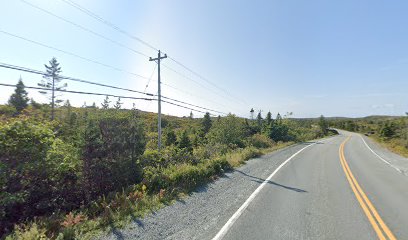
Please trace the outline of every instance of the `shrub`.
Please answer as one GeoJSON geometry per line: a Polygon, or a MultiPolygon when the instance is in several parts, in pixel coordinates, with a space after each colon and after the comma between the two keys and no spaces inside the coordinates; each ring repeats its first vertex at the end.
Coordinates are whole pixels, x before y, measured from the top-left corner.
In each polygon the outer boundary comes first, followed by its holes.
{"type": "Polygon", "coordinates": [[[226,155],[226,158],[228,162],[231,166],[236,167],[240,165],[250,158],[254,158],[259,156],[263,153],[259,150],[253,147],[247,147],[247,148],[236,150],[226,155]]]}
{"type": "Polygon", "coordinates": [[[271,147],[274,145],[274,141],[272,140],[268,137],[262,134],[256,134],[248,138],[247,142],[247,146],[252,146],[258,148],[266,148],[271,147]]]}
{"type": "Polygon", "coordinates": [[[0,115],[4,115],[9,117],[12,116],[17,113],[17,111],[15,107],[10,105],[1,105],[0,108],[0,115]]]}
{"type": "Polygon", "coordinates": [[[102,116],[96,119],[91,119],[88,123],[85,131],[84,144],[82,156],[83,160],[83,171],[86,197],[88,201],[95,199],[96,197],[141,181],[141,167],[138,163],[138,159],[145,149],[145,136],[142,126],[137,118],[125,116],[120,116],[116,117],[108,115],[102,116]]]}
{"type": "Polygon", "coordinates": [[[52,130],[45,124],[34,124],[27,121],[14,121],[14,122],[0,126],[0,161],[2,164],[1,175],[2,183],[1,181],[0,210],[6,218],[1,218],[0,223],[2,232],[9,231],[12,224],[28,217],[47,212],[51,206],[52,202],[50,200],[52,183],[48,177],[49,171],[46,162],[47,151],[51,148],[54,138],[52,130]]]}
{"type": "Polygon", "coordinates": [[[222,118],[214,123],[213,126],[207,136],[210,143],[215,144],[217,143],[222,144],[229,145],[232,147],[238,146],[239,147],[243,147],[244,145],[243,139],[245,138],[246,134],[243,120],[234,115],[230,114],[226,117],[222,118]]]}
{"type": "Polygon", "coordinates": [[[160,189],[170,189],[170,191],[176,189],[184,191],[188,191],[193,189],[193,188],[210,180],[210,177],[221,174],[226,170],[232,168],[225,158],[218,158],[194,165],[186,164],[171,165],[165,168],[157,168],[149,167],[145,169],[144,174],[144,182],[149,190],[155,192],[160,191],[160,189]]]}
{"type": "Polygon", "coordinates": [[[6,240],[13,240],[11,239],[18,240],[32,240],[34,239],[39,240],[48,239],[46,235],[46,229],[39,226],[34,222],[33,224],[29,225],[20,225],[16,226],[14,233],[6,238],[6,240]]]}

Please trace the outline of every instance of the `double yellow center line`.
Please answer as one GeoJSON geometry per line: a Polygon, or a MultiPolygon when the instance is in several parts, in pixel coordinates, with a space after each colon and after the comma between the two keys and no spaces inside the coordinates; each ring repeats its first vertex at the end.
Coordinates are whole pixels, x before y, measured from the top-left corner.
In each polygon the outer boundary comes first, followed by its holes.
{"type": "Polygon", "coordinates": [[[340,146],[339,151],[340,161],[348,181],[360,205],[368,219],[375,231],[379,239],[384,240],[388,239],[391,240],[397,240],[393,234],[381,218],[373,205],[364,192],[361,188],[351,171],[347,162],[344,155],[344,147],[346,143],[350,138],[350,135],[340,146]]]}

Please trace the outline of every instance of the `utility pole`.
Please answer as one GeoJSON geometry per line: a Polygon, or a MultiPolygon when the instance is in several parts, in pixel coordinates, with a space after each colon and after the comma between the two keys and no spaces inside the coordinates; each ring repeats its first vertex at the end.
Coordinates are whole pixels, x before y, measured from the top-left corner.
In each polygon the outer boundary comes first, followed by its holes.
{"type": "Polygon", "coordinates": [[[161,90],[160,71],[160,60],[166,58],[167,58],[167,54],[164,54],[164,56],[161,56],[161,52],[159,49],[158,53],[158,57],[156,58],[152,58],[150,57],[149,61],[157,61],[158,67],[158,148],[159,152],[161,148],[161,90]]]}

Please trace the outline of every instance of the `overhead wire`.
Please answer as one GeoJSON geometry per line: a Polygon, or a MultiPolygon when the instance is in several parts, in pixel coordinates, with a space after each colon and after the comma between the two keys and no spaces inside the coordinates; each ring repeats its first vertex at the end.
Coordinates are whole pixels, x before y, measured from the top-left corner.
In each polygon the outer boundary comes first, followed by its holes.
{"type": "MultiPolygon", "coordinates": [[[[206,114],[206,112],[194,109],[184,106],[174,103],[164,100],[162,100],[163,103],[167,103],[173,105],[183,108],[198,112],[205,114],[206,114]]],[[[215,116],[217,115],[211,114],[209,114],[215,116]]]]}
{"type": "MultiPolygon", "coordinates": [[[[152,78],[153,74],[150,78],[115,67],[89,58],[84,57],[74,53],[63,50],[14,34],[4,31],[0,29],[1,33],[42,46],[51,49],[97,64],[119,71],[128,73],[136,76],[141,78],[148,79],[148,83],[145,89],[144,94],[152,78]]],[[[57,15],[49,11],[31,3],[24,0],[19,0],[22,2],[30,6],[77,27],[83,30],[108,41],[133,52],[139,54],[143,56],[148,57],[148,55],[127,46],[94,31],[81,25],[57,15]]],[[[78,4],[72,1],[68,0],[61,0],[64,2],[72,6],[103,23],[134,39],[155,50],[158,49],[144,41],[132,35],[87,9],[82,7],[78,4]]],[[[196,72],[192,70],[185,65],[173,58],[169,57],[171,60],[189,71],[198,77],[203,80],[232,97],[228,92],[221,88],[216,85],[196,72]]],[[[226,113],[199,106],[163,96],[163,98],[196,107],[224,114],[226,113]]],[[[207,87],[179,72],[169,67],[164,65],[167,68],[181,76],[190,80],[194,82],[204,88],[210,91],[207,87]]],[[[88,83],[95,84],[88,81],[67,77],[64,79],[83,82],[88,83]]],[[[117,87],[101,84],[96,84],[101,86],[110,87],[123,90],[130,90],[117,87]]],[[[141,93],[140,91],[131,90],[131,91],[141,93]]],[[[225,97],[217,93],[215,93],[220,96],[225,97]]]]}
{"type": "Polygon", "coordinates": [[[203,80],[219,90],[225,93],[231,97],[244,103],[245,103],[245,101],[230,94],[229,92],[210,81],[206,78],[194,71],[190,68],[188,67],[184,64],[180,62],[173,58],[174,57],[169,56],[169,59],[176,63],[177,64],[181,66],[190,72],[195,75],[199,78],[203,80]]]}
{"type": "Polygon", "coordinates": [[[105,36],[94,31],[79,24],[62,17],[36,5],[25,0],[19,0],[22,2],[30,6],[48,14],[63,21],[81,29],[96,36],[112,43],[121,47],[148,58],[149,56],[146,54],[142,52],[138,51],[123,44],[105,36]]]}
{"type": "Polygon", "coordinates": [[[155,72],[157,65],[156,63],[154,66],[154,68],[151,75],[150,76],[148,81],[145,87],[144,92],[146,92],[146,91],[149,86],[150,82],[152,79],[155,73],[155,72]]]}
{"type": "MultiPolygon", "coordinates": [[[[102,23],[133,39],[154,50],[158,52],[158,48],[155,47],[139,38],[120,28],[111,22],[103,18],[97,14],[84,7],[77,3],[71,0],[60,0],[71,6],[102,23]]],[[[203,80],[219,90],[225,93],[230,97],[245,103],[243,100],[232,95],[227,91],[209,80],[191,69],[184,64],[177,60],[172,57],[169,57],[170,60],[181,66],[199,78],[203,80]]],[[[196,83],[196,81],[184,75],[179,73],[173,69],[172,70],[176,73],[196,83]]],[[[170,68],[163,63],[163,66],[170,68]]],[[[205,87],[208,91],[210,89],[205,87]]],[[[203,85],[199,86],[204,87],[203,85]]],[[[220,95],[223,97],[225,96],[220,95]]]]}
{"type": "MultiPolygon", "coordinates": [[[[159,99],[153,98],[145,98],[126,96],[118,95],[106,93],[98,93],[92,92],[76,91],[60,89],[54,89],[54,91],[57,92],[61,92],[79,94],[91,95],[102,96],[117,97],[123,99],[143,100],[146,101],[156,101],[159,99]]],[[[164,100],[162,100],[162,102],[193,111],[203,113],[207,113],[199,110],[184,106],[171,102],[164,100]]],[[[52,91],[53,89],[49,88],[39,87],[27,86],[23,86],[28,89],[32,89],[48,91],[52,91]]],[[[18,86],[14,84],[10,84],[0,83],[0,86],[14,87],[18,86]]],[[[210,115],[217,116],[213,114],[212,114],[210,115]]]]}
{"type": "Polygon", "coordinates": [[[78,4],[73,1],[69,0],[60,0],[71,6],[77,9],[91,17],[98,21],[102,23],[131,38],[156,51],[158,51],[158,49],[153,46],[152,45],[133,35],[117,26],[109,21],[108,21],[91,11],[78,4]]]}
{"type": "MultiPolygon", "coordinates": [[[[162,98],[172,100],[176,102],[177,102],[185,104],[195,107],[197,107],[202,108],[202,109],[211,111],[226,115],[227,115],[227,113],[220,111],[207,108],[198,106],[193,104],[188,103],[183,101],[178,100],[166,97],[167,96],[162,96],[162,98]]],[[[162,83],[162,85],[164,85],[180,91],[182,92],[184,92],[167,84],[166,83],[162,83]]],[[[195,95],[189,94],[192,96],[193,96],[195,95]]],[[[186,91],[185,93],[187,94],[186,91]]]]}
{"type": "MultiPolygon", "coordinates": [[[[55,92],[63,92],[68,93],[81,94],[92,95],[101,96],[118,97],[126,99],[143,100],[149,101],[156,100],[155,98],[145,98],[137,97],[125,96],[117,95],[106,93],[99,93],[91,92],[77,91],[61,89],[54,89],[55,92]]],[[[53,91],[52,90],[51,88],[38,87],[28,86],[24,86],[25,88],[32,89],[49,91],[53,91]]],[[[17,87],[17,85],[11,84],[0,83],[1,86],[16,87],[17,87]]]]}
{"type": "MultiPolygon", "coordinates": [[[[157,96],[157,93],[156,95],[135,90],[119,87],[110,85],[102,84],[85,80],[77,78],[70,77],[64,76],[59,76],[60,79],[70,80],[73,81],[90,84],[105,87],[121,90],[137,93],[153,97],[153,96],[157,96]]],[[[47,75],[47,73],[42,71],[27,68],[9,64],[3,63],[0,62],[0,67],[5,68],[36,74],[41,75],[47,75]]],[[[161,97],[163,98],[172,101],[185,104],[188,105],[206,110],[219,113],[224,113],[222,112],[192,104],[172,98],[164,96],[161,97]]]]}
{"type": "Polygon", "coordinates": [[[117,71],[126,73],[140,78],[147,79],[149,79],[148,78],[136,73],[130,72],[126,70],[116,67],[107,64],[88,58],[79,55],[74,53],[70,52],[51,46],[30,39],[14,34],[4,31],[0,29],[0,33],[2,33],[9,36],[20,39],[33,44],[57,51],[80,59],[112,69],[117,71]]]}
{"type": "Polygon", "coordinates": [[[176,70],[172,68],[165,64],[162,64],[163,67],[173,72],[182,77],[191,81],[195,83],[199,86],[214,94],[219,96],[225,99],[228,99],[224,96],[222,95],[217,92],[215,92],[212,90],[201,84],[200,82],[196,81],[195,80],[176,70]]]}
{"type": "MultiPolygon", "coordinates": [[[[118,87],[110,85],[93,82],[77,78],[71,77],[69,77],[61,75],[59,78],[77,82],[85,83],[95,85],[105,87],[132,92],[146,95],[150,96],[154,96],[153,94],[135,90],[126,88],[118,87]]],[[[21,71],[37,74],[42,75],[47,75],[47,73],[42,71],[27,68],[9,64],[4,63],[0,62],[0,67],[16,70],[21,71]]]]}

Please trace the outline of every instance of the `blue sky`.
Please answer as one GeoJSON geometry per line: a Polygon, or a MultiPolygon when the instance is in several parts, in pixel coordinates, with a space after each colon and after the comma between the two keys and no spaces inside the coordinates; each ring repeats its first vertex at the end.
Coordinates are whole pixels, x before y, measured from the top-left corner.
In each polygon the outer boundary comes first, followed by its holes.
{"type": "MultiPolygon", "coordinates": [[[[408,14],[408,1],[402,1],[244,1],[221,1],[217,0],[195,1],[180,0],[168,1],[149,0],[141,1],[118,1],[74,0],[137,37],[162,50],[215,84],[217,88],[168,59],[162,62],[191,79],[186,79],[162,66],[162,82],[180,90],[163,85],[162,90],[163,95],[225,112],[232,112],[242,116],[249,116],[250,109],[284,113],[293,112],[295,117],[338,116],[356,117],[378,114],[401,115],[408,111],[408,14]]],[[[24,37],[147,77],[154,76],[146,92],[157,93],[157,75],[154,71],[154,64],[144,57],[91,34],[34,8],[19,0],[0,0],[0,30],[24,37]]],[[[45,64],[54,56],[60,61],[64,75],[143,91],[148,81],[123,72],[117,71],[53,50],[44,48],[0,33],[0,62],[42,70],[45,64]]],[[[24,0],[150,56],[157,56],[155,51],[91,18],[60,0],[24,0]]],[[[21,74],[26,86],[34,86],[41,80],[40,76],[0,68],[0,83],[16,83],[21,74]]],[[[140,95],[67,81],[69,90],[88,91],[133,96],[140,95]]],[[[94,102],[99,105],[104,98],[69,94],[64,94],[62,98],[70,100],[73,105],[80,106],[85,102],[90,105],[94,102]]],[[[134,102],[139,109],[157,111],[156,103],[124,100],[125,106],[130,108],[134,102]]],[[[163,113],[182,116],[190,114],[188,110],[164,104],[163,113]]],[[[5,103],[14,89],[1,87],[0,103],[5,103]]],[[[47,101],[36,91],[29,91],[29,95],[38,101],[47,101]]]]}

